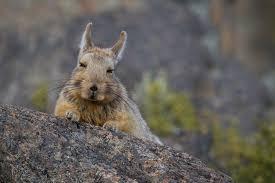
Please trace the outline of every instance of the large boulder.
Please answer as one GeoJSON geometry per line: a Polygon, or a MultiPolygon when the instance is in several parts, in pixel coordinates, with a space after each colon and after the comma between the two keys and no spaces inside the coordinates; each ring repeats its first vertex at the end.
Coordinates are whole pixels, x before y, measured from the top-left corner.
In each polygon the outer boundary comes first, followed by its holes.
{"type": "Polygon", "coordinates": [[[201,161],[185,153],[176,151],[169,147],[157,145],[151,142],[146,142],[119,132],[109,131],[95,126],[84,124],[80,124],[55,117],[51,115],[22,108],[4,105],[0,107],[0,182],[197,182],[232,182],[231,178],[219,172],[206,167],[201,161]]]}

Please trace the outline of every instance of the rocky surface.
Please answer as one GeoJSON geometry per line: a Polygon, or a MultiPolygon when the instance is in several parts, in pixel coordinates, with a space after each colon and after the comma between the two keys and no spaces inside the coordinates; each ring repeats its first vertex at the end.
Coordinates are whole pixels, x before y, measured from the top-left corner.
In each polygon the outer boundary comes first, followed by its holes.
{"type": "Polygon", "coordinates": [[[140,140],[118,132],[108,131],[99,127],[83,124],[79,124],[54,117],[54,116],[18,107],[8,106],[5,105],[0,107],[0,182],[108,182],[194,182],[198,183],[203,182],[231,182],[230,177],[207,167],[199,160],[181,152],[176,151],[168,147],[158,145],[140,140]]]}

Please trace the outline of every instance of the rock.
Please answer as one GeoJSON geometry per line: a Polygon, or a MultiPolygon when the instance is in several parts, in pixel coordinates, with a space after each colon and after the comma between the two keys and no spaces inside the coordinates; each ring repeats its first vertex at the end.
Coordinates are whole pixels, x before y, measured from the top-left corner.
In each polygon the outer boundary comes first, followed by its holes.
{"type": "Polygon", "coordinates": [[[0,107],[0,182],[198,182],[232,182],[231,178],[217,171],[210,169],[199,160],[185,153],[177,151],[165,146],[161,146],[132,137],[122,133],[112,131],[108,131],[99,127],[86,124],[80,124],[64,120],[47,114],[18,107],[4,105],[0,107]]]}

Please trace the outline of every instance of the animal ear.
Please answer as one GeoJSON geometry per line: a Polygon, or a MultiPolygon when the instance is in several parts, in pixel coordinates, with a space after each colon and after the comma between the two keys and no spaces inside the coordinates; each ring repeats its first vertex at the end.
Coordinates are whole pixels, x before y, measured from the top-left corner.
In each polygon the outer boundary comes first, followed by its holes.
{"type": "Polygon", "coordinates": [[[125,50],[127,38],[127,33],[126,31],[122,31],[120,34],[120,35],[119,39],[111,49],[113,53],[114,53],[117,60],[120,60],[122,58],[124,50],[125,50]]]}
{"type": "Polygon", "coordinates": [[[84,32],[82,36],[81,42],[80,45],[80,51],[83,51],[89,48],[95,47],[94,46],[94,45],[92,41],[92,37],[91,33],[92,27],[92,23],[88,23],[84,32]]]}

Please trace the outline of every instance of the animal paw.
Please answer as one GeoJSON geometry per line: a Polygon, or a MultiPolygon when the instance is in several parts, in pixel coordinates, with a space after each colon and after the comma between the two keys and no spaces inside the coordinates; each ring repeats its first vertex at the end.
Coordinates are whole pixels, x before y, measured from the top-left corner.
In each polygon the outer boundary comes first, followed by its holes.
{"type": "Polygon", "coordinates": [[[66,119],[73,121],[77,121],[75,122],[80,121],[80,114],[77,112],[71,111],[67,111],[65,115],[66,119]]]}
{"type": "Polygon", "coordinates": [[[118,125],[114,122],[110,121],[112,122],[107,122],[102,126],[105,128],[109,130],[111,130],[117,132],[119,131],[119,129],[118,125]]]}

